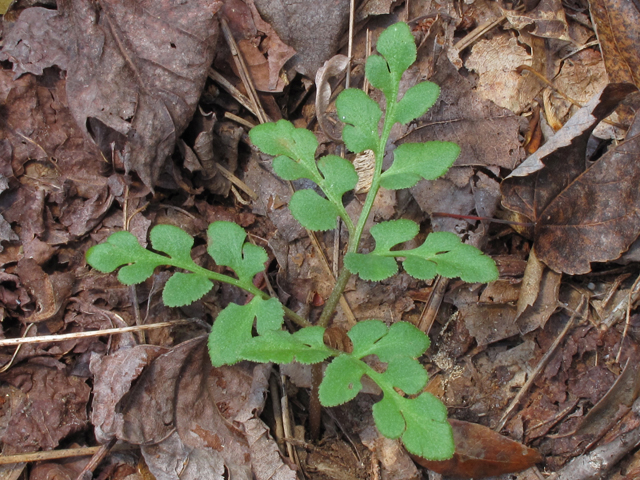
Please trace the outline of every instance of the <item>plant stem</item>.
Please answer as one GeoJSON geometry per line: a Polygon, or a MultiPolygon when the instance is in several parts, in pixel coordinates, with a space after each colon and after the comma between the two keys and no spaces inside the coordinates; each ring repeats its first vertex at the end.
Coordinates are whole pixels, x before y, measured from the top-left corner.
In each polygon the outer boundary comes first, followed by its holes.
{"type": "Polygon", "coordinates": [[[351,273],[345,268],[343,268],[330,295],[330,296],[325,304],[320,317],[317,323],[320,326],[326,328],[330,321],[342,294],[343,293],[347,283],[351,276],[351,273]]]}

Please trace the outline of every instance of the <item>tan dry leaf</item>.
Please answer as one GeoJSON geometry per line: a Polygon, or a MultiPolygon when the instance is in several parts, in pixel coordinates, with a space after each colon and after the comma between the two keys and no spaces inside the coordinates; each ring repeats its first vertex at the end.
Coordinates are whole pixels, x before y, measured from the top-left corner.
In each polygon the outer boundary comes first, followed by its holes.
{"type": "Polygon", "coordinates": [[[335,128],[327,118],[327,113],[332,93],[331,86],[329,83],[329,79],[337,76],[344,72],[349,66],[349,57],[342,55],[336,55],[327,61],[318,70],[315,77],[316,89],[316,115],[318,123],[325,134],[333,141],[337,143],[342,143],[340,136],[340,132],[334,132],[335,128]]]}

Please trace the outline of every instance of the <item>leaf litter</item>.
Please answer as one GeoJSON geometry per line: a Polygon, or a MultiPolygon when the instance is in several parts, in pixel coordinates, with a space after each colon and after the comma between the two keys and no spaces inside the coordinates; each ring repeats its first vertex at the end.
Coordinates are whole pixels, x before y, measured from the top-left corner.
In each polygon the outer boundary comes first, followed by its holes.
{"type": "MultiPolygon", "coordinates": [[[[634,372],[638,318],[624,315],[634,290],[635,263],[622,268],[632,276],[617,278],[614,262],[637,237],[634,168],[638,137],[617,127],[607,153],[592,153],[608,146],[590,136],[593,129],[634,87],[608,86],[601,97],[590,94],[606,85],[605,70],[612,82],[634,83],[635,50],[615,47],[635,39],[633,6],[604,1],[569,9],[549,0],[514,11],[478,0],[460,11],[411,1],[411,17],[420,43],[419,62],[403,89],[426,77],[443,86],[443,95],[435,108],[406,131],[395,131],[391,149],[415,138],[457,141],[464,152],[447,178],[419,183],[408,195],[386,195],[375,208],[378,219],[410,218],[424,227],[456,233],[500,259],[501,280],[485,288],[451,281],[431,329],[432,345],[425,358],[433,378],[426,389],[444,400],[454,418],[494,428],[504,422],[502,433],[542,453],[542,466],[578,480],[567,462],[615,448],[616,459],[628,452],[618,442],[638,430],[634,372]],[[428,217],[439,212],[463,215],[506,216],[499,204],[534,221],[533,237],[480,220],[428,217]],[[520,167],[529,113],[541,106],[541,132],[547,143],[520,167]],[[502,12],[508,22],[491,30],[457,58],[442,51],[502,12]],[[485,94],[494,68],[510,78],[501,97],[485,94]],[[567,325],[582,296],[591,300],[592,312],[567,325]],[[521,69],[531,48],[531,67],[554,82],[553,88],[521,69]],[[517,390],[528,389],[506,419],[502,417],[517,390]],[[499,61],[489,66],[480,55],[494,48],[499,61]],[[592,47],[591,13],[603,53],[592,47]],[[582,91],[588,107],[568,106],[582,91]],[[538,257],[537,267],[523,271],[525,259],[538,257]],[[615,230],[603,222],[618,219],[615,230]],[[550,124],[564,127],[554,135],[550,124]]],[[[314,101],[295,70],[311,79],[322,63],[338,52],[349,15],[344,1],[340,15],[307,9],[290,28],[281,20],[299,7],[277,2],[227,1],[173,9],[162,3],[130,9],[117,2],[74,10],[65,1],[55,10],[36,7],[22,10],[15,24],[4,19],[0,96],[3,100],[1,137],[0,304],[5,338],[27,335],[74,332],[191,317],[212,320],[227,303],[249,300],[229,287],[218,287],[190,308],[168,309],[158,294],[167,277],[161,271],[135,291],[86,268],[83,252],[112,233],[127,228],[144,244],[151,226],[160,222],[185,228],[197,238],[194,261],[205,262],[204,230],[215,219],[233,220],[249,228],[251,238],[270,252],[267,280],[292,307],[315,315],[334,283],[328,271],[342,238],[330,231],[318,237],[325,259],[285,208],[292,189],[269,173],[270,161],[246,149],[245,129],[221,119],[227,111],[252,124],[256,118],[206,79],[212,61],[230,57],[225,45],[216,41],[218,16],[227,18],[258,90],[283,94],[261,96],[300,126],[313,125],[314,101]],[[215,179],[218,163],[240,177],[258,195],[249,207],[243,193],[234,194],[229,179],[215,179]],[[197,106],[218,116],[213,128],[191,120],[197,106]],[[175,147],[178,140],[197,155],[190,168],[175,147]],[[195,146],[219,141],[214,160],[195,146]]],[[[270,368],[248,364],[218,369],[211,367],[202,346],[203,326],[185,329],[24,347],[12,361],[13,351],[3,346],[0,357],[7,368],[1,375],[7,397],[1,428],[4,454],[52,449],[116,438],[138,445],[156,478],[215,478],[230,472],[238,478],[295,478],[297,467],[313,478],[373,478],[378,470],[387,478],[413,478],[419,473],[404,452],[361,420],[370,416],[370,397],[329,412],[324,422],[326,444],[311,445],[296,432],[293,450],[280,450],[269,432],[276,432],[271,396],[265,406],[270,368]],[[306,461],[293,468],[290,451],[306,461]]],[[[352,280],[345,295],[357,319],[380,318],[391,324],[401,319],[420,323],[423,305],[434,293],[434,285],[402,276],[378,283],[352,280]]],[[[358,12],[373,36],[405,13],[388,2],[367,2],[358,12]]],[[[460,446],[458,456],[475,459],[450,474],[480,477],[485,471],[496,474],[495,459],[460,446]]],[[[302,384],[287,389],[296,431],[305,423],[307,392],[302,384]]],[[[49,462],[29,471],[29,479],[52,474],[76,475],[84,466],[49,462]]],[[[634,455],[617,466],[590,474],[616,478],[639,467],[634,455]]],[[[367,29],[356,29],[353,81],[358,82],[358,60],[364,60],[367,29]]],[[[631,123],[634,102],[630,94],[613,122],[631,123]]],[[[478,432],[480,445],[500,445],[503,437],[478,432]]],[[[498,460],[511,472],[524,467],[515,455],[498,460]]],[[[337,153],[338,146],[323,136],[319,154],[337,153]]],[[[244,92],[232,66],[221,72],[244,92]]],[[[349,325],[344,312],[339,310],[335,323],[349,325]]],[[[359,198],[353,197],[347,211],[357,211],[359,198]]],[[[131,466],[114,458],[125,473],[131,466]]]]}

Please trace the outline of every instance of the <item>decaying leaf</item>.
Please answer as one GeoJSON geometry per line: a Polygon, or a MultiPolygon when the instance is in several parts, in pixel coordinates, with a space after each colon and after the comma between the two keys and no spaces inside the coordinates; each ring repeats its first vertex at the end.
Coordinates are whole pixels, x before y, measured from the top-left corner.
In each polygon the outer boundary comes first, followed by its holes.
{"type": "Polygon", "coordinates": [[[524,162],[502,183],[503,205],[512,210],[536,221],[535,234],[535,247],[538,258],[555,271],[573,274],[590,272],[590,262],[611,260],[619,257],[637,237],[640,230],[637,212],[640,207],[640,198],[636,187],[640,178],[636,150],[640,137],[631,138],[606,154],[585,172],[585,154],[588,137],[600,120],[605,117],[630,93],[636,91],[636,87],[629,84],[612,84],[607,87],[572,118],[555,137],[524,162]]]}
{"type": "Polygon", "coordinates": [[[589,2],[591,16],[594,22],[599,43],[601,47],[607,73],[612,83],[632,83],[640,88],[640,56],[637,47],[640,41],[640,14],[638,3],[633,1],[622,2],[613,0],[594,0],[589,2]]]}
{"type": "Polygon", "coordinates": [[[16,393],[21,392],[19,397],[16,401],[6,429],[1,439],[14,453],[54,449],[67,435],[80,431],[87,426],[87,405],[91,391],[84,379],[68,374],[67,367],[54,359],[40,359],[16,366],[7,372],[0,374],[0,380],[17,388],[16,393]]]}
{"type": "Polygon", "coordinates": [[[325,134],[335,142],[342,143],[341,138],[333,131],[333,127],[328,121],[326,117],[326,112],[329,105],[332,92],[331,87],[329,83],[329,79],[338,75],[345,71],[349,64],[349,58],[344,55],[335,55],[325,63],[316,73],[315,79],[316,85],[316,115],[318,122],[325,134]]]}
{"type": "Polygon", "coordinates": [[[190,120],[199,99],[213,57],[218,24],[214,15],[221,4],[215,0],[183,3],[138,1],[135,6],[116,0],[98,4],[85,1],[80,5],[67,1],[60,2],[56,12],[42,8],[27,9],[18,21],[18,25],[33,23],[41,26],[37,33],[32,29],[22,26],[7,37],[1,59],[13,61],[17,73],[30,72],[40,74],[44,68],[56,65],[67,71],[67,95],[70,109],[83,132],[93,137],[107,159],[112,157],[112,147],[121,153],[127,169],[136,171],[148,186],[153,187],[167,158],[172,152],[178,137],[190,120]],[[43,35],[47,39],[46,46],[42,41],[43,35]]]}
{"type": "MultiPolygon", "coordinates": [[[[150,470],[160,479],[194,479],[203,478],[222,479],[227,472],[233,478],[250,480],[253,472],[263,471],[266,464],[270,465],[269,474],[278,473],[278,478],[295,480],[295,473],[283,463],[272,440],[265,437],[266,431],[255,415],[262,408],[268,383],[269,366],[261,365],[256,367],[246,364],[217,368],[212,367],[206,347],[206,337],[198,337],[183,343],[156,358],[143,372],[131,390],[124,395],[117,408],[122,411],[113,422],[108,414],[101,426],[106,435],[114,434],[120,439],[140,445],[150,470]],[[176,465],[182,465],[183,474],[175,471],[176,465]]],[[[270,476],[261,474],[258,478],[267,480],[270,476]]],[[[136,365],[141,364],[136,357],[131,357],[136,365]]],[[[124,352],[123,359],[131,356],[124,352]]]]}
{"type": "Polygon", "coordinates": [[[484,426],[453,419],[449,419],[449,423],[452,425],[456,447],[456,452],[451,460],[443,461],[428,461],[422,458],[413,456],[414,461],[420,465],[441,474],[467,478],[481,478],[522,471],[534,465],[542,460],[541,455],[535,450],[531,449],[520,443],[507,438],[484,426]]]}

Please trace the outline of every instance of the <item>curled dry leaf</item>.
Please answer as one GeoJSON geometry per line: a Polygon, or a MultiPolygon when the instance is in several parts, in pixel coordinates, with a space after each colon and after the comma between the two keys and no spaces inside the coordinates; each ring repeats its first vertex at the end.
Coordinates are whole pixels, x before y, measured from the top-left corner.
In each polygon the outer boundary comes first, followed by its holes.
{"type": "Polygon", "coordinates": [[[534,465],[542,460],[541,455],[536,451],[520,443],[507,438],[484,426],[453,419],[449,419],[453,432],[456,449],[453,459],[443,461],[429,461],[417,456],[412,456],[415,462],[424,467],[441,474],[465,478],[481,478],[522,471],[534,465]]]}
{"type": "Polygon", "coordinates": [[[316,115],[320,126],[326,135],[333,141],[339,143],[343,143],[339,133],[334,132],[334,127],[327,121],[327,109],[329,105],[332,92],[329,79],[338,75],[345,71],[349,64],[349,58],[344,55],[335,55],[325,63],[316,73],[315,79],[316,87],[316,115]]]}

